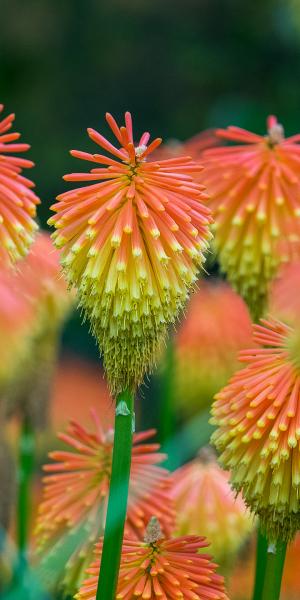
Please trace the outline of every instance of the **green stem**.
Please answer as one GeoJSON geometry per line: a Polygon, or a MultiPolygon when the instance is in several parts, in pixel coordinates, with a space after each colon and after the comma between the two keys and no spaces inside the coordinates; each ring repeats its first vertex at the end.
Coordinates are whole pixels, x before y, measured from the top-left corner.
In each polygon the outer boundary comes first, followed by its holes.
{"type": "Polygon", "coordinates": [[[261,595],[262,600],[279,600],[280,596],[280,591],[285,559],[287,546],[286,542],[278,540],[270,552],[271,546],[269,548],[267,554],[266,568],[262,596],[261,595]]]}
{"type": "Polygon", "coordinates": [[[267,558],[268,542],[259,525],[257,535],[256,560],[255,582],[253,594],[253,600],[261,600],[261,596],[263,588],[267,558]]]}
{"type": "Polygon", "coordinates": [[[113,454],[109,496],[101,563],[96,600],[115,600],[121,556],[124,529],[126,516],[131,460],[132,437],[134,413],[134,398],[132,393],[127,390],[117,396],[115,423],[115,428],[113,454]]]}
{"type": "Polygon", "coordinates": [[[34,469],[35,443],[35,438],[34,433],[28,421],[24,418],[21,431],[19,445],[18,487],[18,510],[17,531],[20,565],[26,565],[27,561],[27,554],[28,536],[31,512],[30,500],[32,477],[34,469]]]}

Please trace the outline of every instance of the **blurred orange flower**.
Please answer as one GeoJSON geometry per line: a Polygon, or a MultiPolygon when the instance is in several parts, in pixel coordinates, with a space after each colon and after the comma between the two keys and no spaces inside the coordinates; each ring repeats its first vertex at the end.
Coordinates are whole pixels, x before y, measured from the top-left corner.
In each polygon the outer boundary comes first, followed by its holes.
{"type": "Polygon", "coordinates": [[[30,300],[34,305],[38,324],[40,319],[44,318],[43,326],[47,326],[48,330],[52,326],[56,328],[64,319],[73,304],[73,297],[67,289],[66,282],[61,272],[59,252],[54,248],[49,234],[45,232],[38,233],[29,253],[25,260],[20,264],[19,273],[20,284],[23,288],[23,292],[30,300]]]}
{"type": "Polygon", "coordinates": [[[20,289],[19,280],[15,273],[6,269],[0,269],[0,338],[6,342],[1,344],[0,357],[0,389],[2,394],[4,388],[16,374],[19,363],[28,350],[28,345],[34,319],[34,313],[31,305],[27,298],[20,289]]]}
{"type": "Polygon", "coordinates": [[[299,319],[300,311],[300,262],[296,262],[285,265],[280,271],[279,277],[275,279],[271,288],[270,299],[270,313],[278,318],[290,323],[294,323],[299,319]]]}
{"type": "MultiPolygon", "coordinates": [[[[35,185],[31,181],[22,176],[22,169],[35,166],[32,161],[10,155],[10,153],[27,151],[30,147],[27,143],[13,143],[20,138],[20,133],[7,133],[11,128],[15,117],[14,113],[0,120],[0,261],[7,265],[12,263],[25,256],[33,240],[34,234],[38,227],[34,219],[36,215],[36,206],[40,201],[31,189],[35,185]]],[[[0,115],[3,110],[4,106],[0,103],[0,115]]]]}
{"type": "Polygon", "coordinates": [[[180,327],[175,339],[175,378],[174,391],[176,399],[183,412],[188,414],[199,411],[203,406],[210,404],[214,395],[226,382],[238,366],[237,352],[248,346],[252,338],[251,321],[247,307],[241,298],[226,283],[202,281],[200,290],[193,294],[188,307],[186,318],[180,327]]]}
{"type": "Polygon", "coordinates": [[[172,495],[174,499],[177,513],[177,525],[176,530],[179,535],[195,534],[199,535],[201,531],[211,543],[210,549],[217,562],[228,563],[248,536],[253,527],[253,520],[247,510],[241,496],[236,496],[232,491],[229,484],[229,473],[225,472],[218,466],[213,451],[209,448],[203,448],[196,459],[188,463],[173,473],[172,495]]]}
{"type": "Polygon", "coordinates": [[[71,308],[73,302],[72,295],[68,292],[66,284],[60,272],[59,253],[54,249],[49,235],[45,232],[38,234],[26,258],[21,262],[15,277],[15,282],[18,289],[19,297],[31,307],[31,318],[27,328],[26,351],[21,356],[16,366],[14,376],[6,395],[8,413],[20,412],[34,428],[44,429],[48,423],[48,414],[51,386],[57,359],[59,340],[62,325],[71,308]]]}
{"type": "Polygon", "coordinates": [[[48,221],[58,229],[53,235],[56,246],[62,249],[62,264],[69,283],[77,289],[81,306],[90,320],[104,358],[104,364],[112,392],[116,394],[124,389],[134,389],[142,380],[146,371],[151,369],[161,342],[166,335],[168,324],[173,323],[187,300],[190,288],[195,284],[198,272],[204,261],[203,253],[207,248],[211,235],[209,228],[211,217],[210,211],[204,204],[203,186],[196,182],[195,175],[202,168],[188,157],[149,162],[148,157],[162,142],[158,137],[148,145],[150,134],[145,132],[135,147],[134,142],[131,115],[127,111],[124,126],[119,127],[111,115],[107,114],[106,119],[117,140],[117,148],[96,131],[88,129],[89,138],[114,157],[77,151],[71,151],[73,156],[99,165],[88,173],[75,173],[65,176],[66,181],[97,182],[63,193],[52,208],[56,214],[48,221]]]}
{"type": "MultiPolygon", "coordinates": [[[[134,597],[150,600],[158,598],[165,600],[176,600],[180,597],[184,600],[227,600],[223,577],[215,573],[216,565],[212,563],[210,555],[200,553],[198,552],[208,545],[204,537],[195,536],[186,536],[168,539],[163,538],[156,520],[152,518],[147,529],[144,542],[131,540],[125,538],[123,542],[121,562],[116,600],[130,600],[134,597]]],[[[101,559],[102,543],[97,545],[96,555],[97,559],[87,571],[91,575],[83,584],[79,592],[75,597],[79,600],[95,600],[101,559]]]]}
{"type": "Polygon", "coordinates": [[[214,129],[209,129],[195,135],[183,142],[176,139],[172,139],[168,140],[157,149],[154,152],[153,157],[155,160],[159,160],[173,158],[185,155],[191,156],[196,161],[202,158],[202,153],[207,149],[221,144],[220,140],[216,135],[214,129]]]}

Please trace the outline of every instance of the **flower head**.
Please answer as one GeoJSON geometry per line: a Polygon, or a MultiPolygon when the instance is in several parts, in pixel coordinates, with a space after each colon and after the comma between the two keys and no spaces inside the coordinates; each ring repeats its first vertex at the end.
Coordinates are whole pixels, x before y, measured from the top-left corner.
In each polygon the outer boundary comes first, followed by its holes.
{"type": "MultiPolygon", "coordinates": [[[[14,113],[0,120],[0,261],[5,264],[10,264],[25,256],[33,240],[33,235],[37,228],[37,223],[33,220],[36,214],[36,206],[40,201],[32,191],[33,183],[21,174],[23,169],[33,167],[34,163],[28,160],[9,155],[14,152],[24,152],[30,148],[29,144],[19,143],[13,143],[20,138],[20,133],[7,133],[11,128],[15,117],[14,113]]],[[[4,107],[0,103],[0,115],[4,107]]]]}
{"type": "MultiPolygon", "coordinates": [[[[46,558],[49,548],[55,554],[57,542],[61,542],[68,532],[74,536],[76,532],[84,527],[84,534],[66,562],[65,585],[70,587],[70,582],[78,585],[86,567],[91,560],[93,546],[103,533],[107,506],[111,469],[113,441],[113,430],[103,431],[94,413],[95,433],[88,430],[76,423],[71,423],[68,433],[59,435],[60,439],[68,445],[71,450],[51,452],[50,456],[55,462],[43,468],[50,474],[44,478],[44,499],[40,507],[37,531],[41,548],[46,558]],[[74,583],[74,572],[77,576],[74,583]]],[[[154,514],[160,519],[164,533],[169,535],[174,527],[174,512],[170,492],[171,483],[168,477],[168,471],[158,465],[166,456],[158,452],[159,445],[146,442],[154,433],[153,429],[133,435],[133,444],[127,517],[125,533],[130,539],[142,539],[149,519],[154,514]]]]}
{"type": "Polygon", "coordinates": [[[202,158],[202,153],[207,149],[219,145],[221,143],[214,130],[208,129],[197,134],[183,142],[176,139],[170,139],[156,150],[154,156],[155,160],[165,159],[179,157],[185,154],[191,156],[194,160],[198,160],[202,158]]]}
{"type": "Polygon", "coordinates": [[[221,469],[217,464],[214,453],[208,448],[203,448],[196,459],[175,471],[173,477],[172,495],[175,501],[177,516],[177,530],[178,535],[197,534],[203,533],[210,541],[211,545],[210,550],[217,561],[227,562],[239,548],[246,539],[252,528],[252,522],[240,495],[236,497],[231,490],[229,483],[229,474],[221,469]]]}
{"type": "Polygon", "coordinates": [[[231,484],[238,491],[242,490],[246,504],[259,515],[262,523],[271,538],[291,539],[300,525],[300,507],[299,503],[300,479],[300,346],[299,329],[294,329],[273,318],[254,326],[254,341],[259,344],[258,348],[241,351],[240,359],[248,365],[234,376],[229,383],[216,397],[212,412],[218,428],[213,435],[213,442],[221,452],[220,460],[224,467],[231,470],[231,484]]]}
{"type": "Polygon", "coordinates": [[[158,346],[165,335],[168,324],[175,320],[197,278],[197,272],[204,260],[203,253],[210,239],[209,224],[211,220],[209,209],[201,203],[204,198],[203,187],[195,181],[194,176],[201,168],[188,157],[152,162],[148,161],[149,154],[162,142],[159,138],[148,144],[150,134],[144,133],[135,147],[130,113],[125,114],[125,127],[119,127],[111,115],[107,114],[106,119],[118,142],[117,148],[92,128],[88,130],[90,138],[114,158],[77,151],[71,151],[73,156],[99,165],[88,173],[77,173],[65,176],[67,181],[96,182],[90,185],[72,190],[58,197],[58,203],[52,207],[56,214],[48,221],[58,229],[53,235],[56,246],[62,248],[62,263],[69,283],[77,288],[80,304],[90,321],[102,353],[112,392],[117,393],[123,389],[136,387],[142,380],[145,372],[153,364],[158,346]]]}
{"type": "Polygon", "coordinates": [[[176,393],[176,398],[185,413],[199,411],[203,405],[210,404],[214,395],[233,373],[238,366],[237,353],[240,349],[247,347],[251,341],[252,335],[251,322],[247,308],[242,299],[225,283],[211,283],[203,280],[200,290],[194,293],[189,304],[186,318],[183,322],[175,338],[175,355],[176,361],[174,389],[176,393]]]}
{"type": "MultiPolygon", "coordinates": [[[[158,598],[165,600],[227,600],[223,578],[215,573],[216,565],[210,561],[212,556],[198,552],[208,545],[204,537],[194,536],[188,536],[166,539],[161,535],[157,521],[153,518],[149,524],[144,541],[135,541],[125,538],[123,542],[122,553],[116,600],[130,600],[135,597],[144,600],[154,600],[158,598]]],[[[87,571],[91,575],[83,584],[79,592],[75,597],[79,600],[95,600],[102,552],[102,541],[97,546],[96,553],[97,559],[87,571]]]]}
{"type": "Polygon", "coordinates": [[[274,276],[280,264],[286,262],[299,255],[300,227],[300,183],[299,172],[300,150],[300,134],[285,139],[283,129],[275,117],[269,116],[267,123],[267,135],[263,136],[235,127],[215,131],[217,135],[227,141],[240,143],[236,145],[211,149],[204,152],[202,159],[205,168],[201,179],[207,186],[211,199],[210,203],[215,219],[215,245],[222,269],[236,288],[247,301],[255,317],[261,316],[268,290],[268,283],[274,276]]]}

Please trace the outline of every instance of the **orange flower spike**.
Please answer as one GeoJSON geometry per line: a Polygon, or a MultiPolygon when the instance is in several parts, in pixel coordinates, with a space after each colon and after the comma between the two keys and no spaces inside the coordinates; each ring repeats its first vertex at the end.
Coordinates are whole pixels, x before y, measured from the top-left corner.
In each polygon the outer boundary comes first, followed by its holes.
{"type": "Polygon", "coordinates": [[[93,332],[98,341],[113,395],[127,388],[133,390],[141,382],[146,371],[151,369],[159,346],[166,334],[168,325],[175,321],[197,279],[197,274],[204,261],[203,253],[207,248],[211,235],[209,229],[211,218],[209,209],[201,203],[204,199],[203,186],[195,182],[195,176],[202,168],[187,157],[152,162],[147,159],[162,141],[158,138],[148,145],[149,133],[144,133],[135,147],[133,139],[131,115],[125,113],[125,127],[119,127],[111,115],[106,115],[107,121],[121,147],[115,147],[96,131],[88,129],[89,137],[114,157],[71,151],[78,158],[101,164],[87,173],[78,173],[65,176],[68,181],[96,182],[90,185],[66,192],[58,197],[58,202],[52,207],[56,214],[48,221],[58,229],[53,235],[56,246],[62,248],[62,264],[69,284],[77,288],[80,305],[91,322],[93,332]]]}
{"type": "Polygon", "coordinates": [[[54,249],[49,233],[40,231],[37,235],[30,252],[27,257],[20,266],[18,277],[26,295],[31,301],[35,310],[37,318],[37,324],[48,329],[55,328],[62,324],[73,304],[73,299],[67,289],[66,281],[62,276],[60,271],[59,252],[54,249]]]}
{"type": "Polygon", "coordinates": [[[200,290],[192,295],[187,311],[186,317],[182,323],[175,338],[175,383],[176,399],[184,413],[191,413],[199,411],[201,407],[210,405],[214,395],[235,371],[238,366],[237,352],[251,343],[252,336],[251,319],[246,305],[240,296],[226,283],[202,281],[200,290]]]}
{"type": "MultiPolygon", "coordinates": [[[[154,600],[158,598],[162,600],[211,600],[228,600],[225,591],[223,577],[215,573],[216,565],[212,563],[210,556],[198,552],[208,545],[204,537],[192,536],[164,539],[157,518],[152,518],[149,522],[143,543],[126,539],[123,542],[121,563],[116,600],[130,600],[135,597],[144,600],[154,600]]],[[[96,554],[98,558],[87,571],[91,575],[83,584],[79,592],[75,597],[79,600],[95,600],[102,548],[102,541],[96,546],[96,554]]]]}
{"type": "Polygon", "coordinates": [[[289,261],[299,255],[300,227],[300,180],[299,175],[300,153],[300,134],[285,139],[283,128],[272,115],[267,121],[267,136],[257,135],[237,127],[217,130],[216,134],[225,141],[235,142],[239,144],[206,150],[201,158],[205,168],[200,180],[206,185],[211,198],[209,203],[214,215],[215,247],[223,270],[239,293],[243,295],[250,307],[255,318],[262,315],[268,292],[268,284],[276,273],[280,264],[289,261]]]}
{"type": "MultiPolygon", "coordinates": [[[[20,137],[20,133],[7,133],[11,128],[15,117],[14,113],[0,120],[0,261],[5,264],[14,263],[25,256],[34,238],[34,234],[38,227],[34,219],[36,212],[36,206],[40,201],[31,189],[35,185],[21,174],[23,169],[34,167],[34,162],[10,155],[13,152],[25,152],[31,147],[27,144],[21,143],[15,143],[20,137]]],[[[3,110],[4,106],[0,103],[0,115],[3,110]]]]}
{"type": "Polygon", "coordinates": [[[261,325],[254,325],[254,341],[259,344],[258,348],[241,351],[239,359],[249,365],[234,376],[226,387],[217,396],[212,410],[213,422],[219,426],[211,438],[221,454],[220,460],[224,468],[232,470],[231,482],[234,489],[238,491],[242,490],[245,501],[252,511],[259,515],[261,521],[271,539],[291,540],[300,526],[300,510],[299,503],[300,481],[300,352],[299,330],[290,327],[275,319],[261,320],[261,325]]]}
{"type": "MultiPolygon", "coordinates": [[[[63,540],[66,533],[73,534],[84,525],[86,533],[73,550],[72,556],[66,562],[65,585],[72,594],[75,590],[69,586],[77,581],[77,589],[80,584],[80,575],[85,569],[79,569],[83,555],[85,567],[91,561],[93,546],[103,533],[110,481],[113,441],[113,430],[103,431],[95,413],[92,413],[96,432],[91,432],[75,422],[71,423],[68,432],[58,436],[70,449],[53,452],[49,455],[55,462],[44,467],[48,474],[44,479],[44,498],[40,506],[37,528],[37,534],[41,551],[46,560],[49,549],[55,553],[56,544],[63,540]]],[[[126,536],[132,539],[142,539],[149,519],[154,513],[160,520],[164,534],[170,535],[175,525],[175,514],[170,493],[171,481],[167,470],[158,465],[166,458],[164,454],[158,452],[160,445],[147,442],[154,434],[154,429],[134,434],[127,518],[125,529],[126,536]]]]}
{"type": "Polygon", "coordinates": [[[203,533],[211,542],[210,550],[218,562],[227,562],[232,559],[253,528],[253,520],[250,516],[240,495],[236,496],[230,489],[229,480],[229,474],[221,469],[217,464],[214,452],[209,448],[203,448],[199,453],[198,457],[177,470],[173,474],[172,496],[175,502],[177,517],[177,526],[176,530],[178,535],[197,534],[203,533]]]}

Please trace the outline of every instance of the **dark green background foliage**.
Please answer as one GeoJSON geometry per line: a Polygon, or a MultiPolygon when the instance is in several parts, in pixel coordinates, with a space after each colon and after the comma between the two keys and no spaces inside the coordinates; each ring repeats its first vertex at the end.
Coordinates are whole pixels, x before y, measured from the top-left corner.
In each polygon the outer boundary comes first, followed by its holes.
{"type": "MultiPolygon", "coordinates": [[[[43,203],[39,210],[40,221],[45,225],[49,206],[56,194],[68,188],[61,178],[62,174],[82,168],[68,153],[69,148],[92,150],[92,145],[85,134],[86,127],[90,126],[107,133],[103,114],[108,110],[119,119],[127,108],[133,113],[137,134],[146,128],[155,136],[184,139],[207,127],[234,124],[264,132],[266,114],[276,113],[288,132],[300,131],[300,72],[300,6],[296,0],[134,0],[0,0],[0,101],[17,114],[16,128],[23,133],[23,140],[32,143],[31,156],[37,165],[32,174],[43,203]]],[[[80,346],[87,352],[94,352],[93,342],[79,326],[77,316],[65,335],[66,342],[80,346]]]]}

